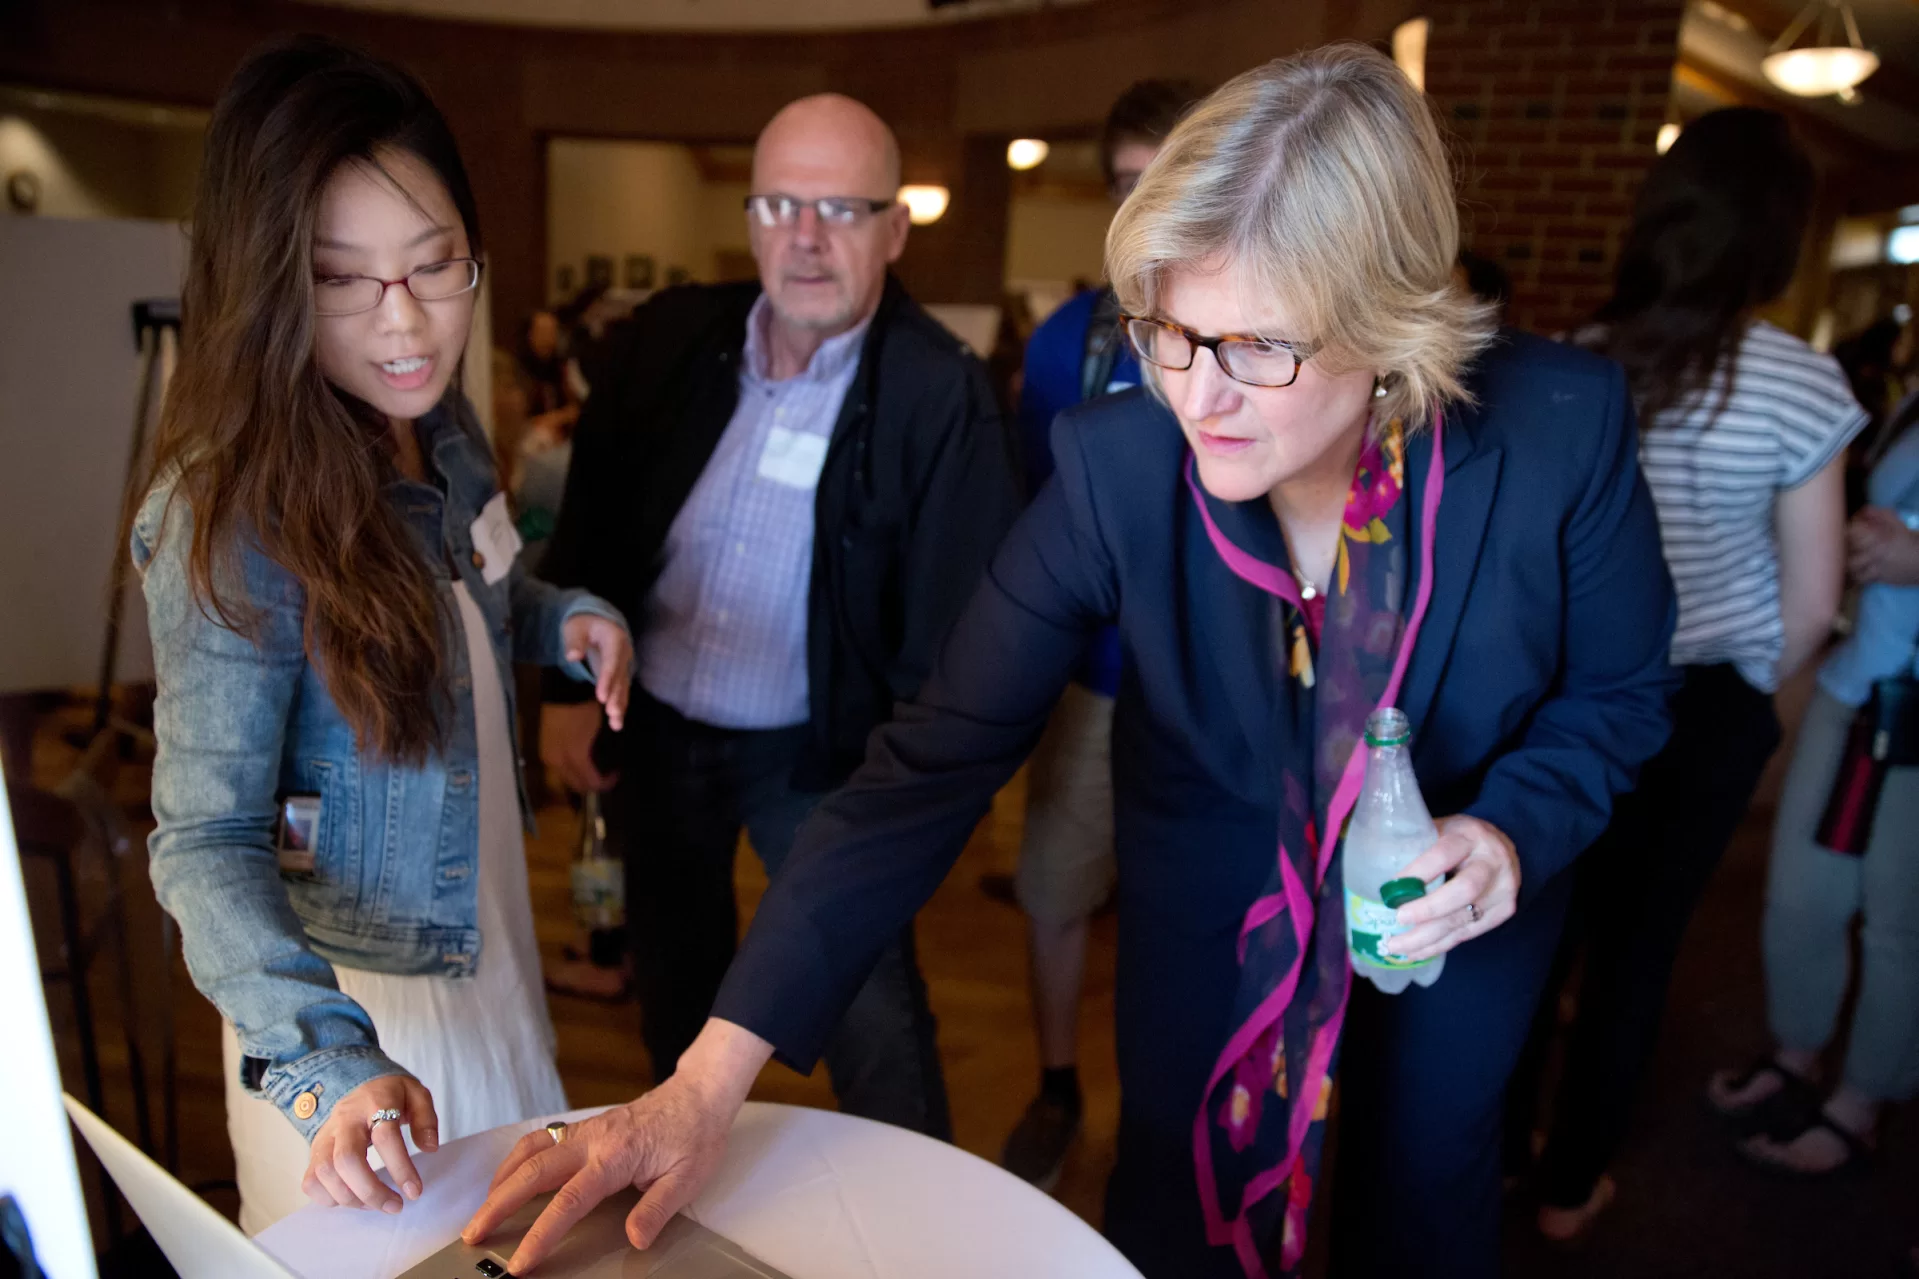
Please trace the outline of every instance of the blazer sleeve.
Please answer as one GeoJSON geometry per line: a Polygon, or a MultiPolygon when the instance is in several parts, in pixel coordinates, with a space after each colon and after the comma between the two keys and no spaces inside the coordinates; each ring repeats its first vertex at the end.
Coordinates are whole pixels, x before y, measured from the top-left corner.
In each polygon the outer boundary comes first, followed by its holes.
{"type": "Polygon", "coordinates": [[[886,944],[897,936],[945,877],[995,795],[1029,754],[1093,632],[1117,613],[1116,574],[1094,510],[1079,433],[1070,415],[1055,431],[1060,470],[1009,533],[952,629],[920,696],[870,736],[866,761],[842,789],[825,799],[799,833],[795,849],[766,895],[715,1004],[714,1014],[773,1042],[779,1060],[805,1073],[886,944]]]}
{"type": "Polygon", "coordinates": [[[1637,428],[1622,370],[1614,368],[1581,495],[1566,528],[1561,556],[1566,585],[1562,670],[1552,696],[1538,708],[1516,747],[1492,764],[1468,813],[1493,823],[1514,841],[1520,860],[1522,906],[1598,837],[1610,818],[1613,798],[1633,786],[1640,766],[1663,746],[1671,730],[1668,703],[1680,680],[1668,655],[1676,618],[1676,600],[1663,554],[1654,504],[1637,462],[1637,428]]]}

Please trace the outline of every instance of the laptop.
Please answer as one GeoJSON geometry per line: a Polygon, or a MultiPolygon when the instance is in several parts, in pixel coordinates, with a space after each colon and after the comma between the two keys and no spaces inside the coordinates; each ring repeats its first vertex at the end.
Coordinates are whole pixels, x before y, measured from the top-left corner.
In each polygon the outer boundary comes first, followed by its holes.
{"type": "Polygon", "coordinates": [[[162,1168],[118,1132],[68,1094],[62,1094],[68,1114],[173,1267],[182,1276],[219,1276],[226,1279],[297,1279],[289,1271],[204,1200],[162,1168]]]}
{"type": "MultiPolygon", "coordinates": [[[[286,1268],[205,1201],[74,1098],[62,1094],[69,1115],[176,1271],[184,1277],[218,1276],[222,1279],[298,1279],[286,1268]]],[[[674,1217],[651,1248],[639,1253],[626,1240],[624,1222],[641,1195],[630,1187],[604,1201],[571,1230],[533,1279],[790,1279],[730,1241],[681,1215],[674,1217]]],[[[551,1196],[540,1196],[511,1217],[479,1248],[456,1240],[397,1279],[512,1279],[506,1263],[551,1196]]]]}
{"type": "MultiPolygon", "coordinates": [[[[786,1275],[747,1253],[736,1244],[682,1215],[675,1215],[648,1250],[634,1251],[625,1234],[625,1220],[642,1196],[630,1186],[603,1201],[572,1228],[531,1279],[789,1279],[786,1275]]],[[[483,1245],[476,1248],[457,1241],[403,1274],[398,1279],[512,1279],[506,1263],[552,1196],[539,1196],[505,1221],[483,1245]]]]}

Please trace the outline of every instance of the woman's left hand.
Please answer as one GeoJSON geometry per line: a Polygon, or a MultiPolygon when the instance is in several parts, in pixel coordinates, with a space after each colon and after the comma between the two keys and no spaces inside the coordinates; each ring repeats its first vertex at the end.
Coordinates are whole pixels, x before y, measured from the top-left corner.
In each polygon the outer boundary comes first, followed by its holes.
{"type": "Polygon", "coordinates": [[[1451,879],[1425,896],[1398,909],[1398,920],[1408,930],[1383,942],[1382,950],[1413,961],[1435,957],[1502,924],[1515,913],[1521,873],[1514,844],[1501,830],[1486,821],[1468,816],[1453,816],[1438,821],[1439,840],[1401,873],[1425,882],[1452,871],[1451,879]]]}
{"type": "Polygon", "coordinates": [[[605,708],[609,726],[616,731],[621,729],[630,691],[633,651],[629,635],[622,626],[596,614],[579,613],[567,620],[562,630],[567,661],[583,662],[591,651],[597,658],[596,698],[605,708]]]}
{"type": "Polygon", "coordinates": [[[1919,533],[1908,528],[1896,512],[1880,507],[1866,507],[1854,517],[1848,528],[1848,569],[1859,582],[1899,585],[1919,584],[1919,533]]]}

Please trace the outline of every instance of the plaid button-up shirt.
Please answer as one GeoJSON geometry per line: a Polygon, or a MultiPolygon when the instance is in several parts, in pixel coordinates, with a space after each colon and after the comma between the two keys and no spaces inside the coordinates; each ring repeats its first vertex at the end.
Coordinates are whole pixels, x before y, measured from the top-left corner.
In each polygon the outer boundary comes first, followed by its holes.
{"type": "Polygon", "coordinates": [[[858,368],[867,323],[824,341],[801,374],[778,382],[767,377],[770,304],[762,295],[748,317],[738,405],[706,467],[673,522],[665,544],[665,565],[648,598],[636,641],[639,681],[650,694],[693,720],[733,730],[790,727],[808,720],[807,618],[815,524],[814,495],[821,466],[846,394],[858,368]]]}

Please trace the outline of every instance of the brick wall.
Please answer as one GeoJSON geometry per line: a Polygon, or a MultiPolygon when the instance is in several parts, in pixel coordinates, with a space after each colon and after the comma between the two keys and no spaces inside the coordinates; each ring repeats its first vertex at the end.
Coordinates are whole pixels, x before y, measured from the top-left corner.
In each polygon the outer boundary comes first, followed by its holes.
{"type": "Polygon", "coordinates": [[[1432,23],[1427,47],[1426,86],[1443,120],[1456,135],[1467,246],[1505,267],[1514,284],[1510,323],[1544,334],[1583,322],[1610,293],[1616,256],[1640,180],[1656,155],[1656,134],[1666,117],[1682,0],[1449,0],[1427,6],[1432,23]]]}

